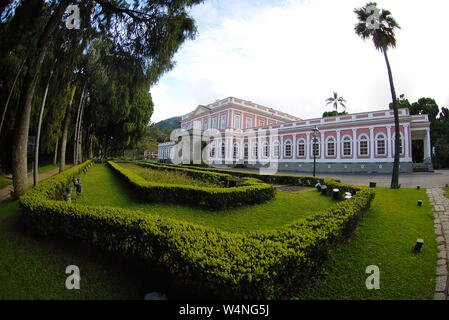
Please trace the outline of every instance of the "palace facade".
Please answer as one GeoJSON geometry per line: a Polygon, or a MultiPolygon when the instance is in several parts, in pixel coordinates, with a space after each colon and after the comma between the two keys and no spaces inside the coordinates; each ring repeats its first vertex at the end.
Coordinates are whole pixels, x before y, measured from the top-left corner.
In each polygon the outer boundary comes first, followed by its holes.
{"type": "MultiPolygon", "coordinates": [[[[268,162],[276,162],[279,170],[289,170],[301,172],[312,172],[315,157],[317,172],[343,172],[391,173],[394,160],[394,142],[395,134],[394,115],[392,110],[377,111],[345,115],[333,117],[304,120],[282,112],[234,97],[230,97],[206,106],[199,106],[192,112],[182,117],[181,128],[196,134],[213,130],[221,135],[210,140],[208,147],[209,160],[217,164],[225,164],[229,165],[242,164],[248,167],[262,167],[268,162]]],[[[410,115],[409,109],[400,109],[400,172],[432,171],[429,121],[427,115],[410,115]]],[[[172,160],[176,149],[176,141],[159,144],[158,159],[172,160]]]]}

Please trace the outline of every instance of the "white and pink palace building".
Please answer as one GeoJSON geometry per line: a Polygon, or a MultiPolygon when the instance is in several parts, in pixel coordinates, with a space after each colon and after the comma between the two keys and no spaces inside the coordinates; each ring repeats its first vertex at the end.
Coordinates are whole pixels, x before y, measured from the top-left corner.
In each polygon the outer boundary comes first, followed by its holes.
{"type": "MultiPolygon", "coordinates": [[[[317,172],[326,172],[353,173],[357,172],[376,173],[391,173],[394,159],[394,142],[395,128],[393,110],[386,110],[344,115],[333,117],[304,120],[268,107],[232,97],[204,106],[200,105],[192,112],[182,117],[181,126],[184,130],[202,132],[211,128],[223,135],[219,138],[214,138],[209,145],[209,157],[214,163],[231,165],[242,164],[248,167],[259,167],[268,161],[277,161],[279,170],[289,170],[301,172],[312,172],[314,159],[313,149],[315,149],[317,172]],[[314,144],[314,127],[319,130],[314,144]],[[268,131],[276,134],[259,134],[268,131]]],[[[409,109],[399,109],[401,144],[400,171],[405,172],[432,170],[429,121],[427,115],[410,115],[409,109]],[[412,157],[412,143],[416,140],[422,140],[424,147],[424,160],[417,164],[412,157]]],[[[159,143],[158,158],[169,160],[173,158],[175,142],[159,143]]]]}

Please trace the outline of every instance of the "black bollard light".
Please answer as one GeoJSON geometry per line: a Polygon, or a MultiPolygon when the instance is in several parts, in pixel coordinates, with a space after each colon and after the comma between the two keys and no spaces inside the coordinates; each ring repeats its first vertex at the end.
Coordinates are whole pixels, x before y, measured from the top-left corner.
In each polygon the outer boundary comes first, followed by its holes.
{"type": "Polygon", "coordinates": [[[421,188],[418,184],[417,189],[417,190],[421,190],[419,189],[421,188]]]}
{"type": "Polygon", "coordinates": [[[304,185],[303,184],[301,180],[302,179],[298,179],[298,185],[300,186],[304,185]]]}
{"type": "Polygon", "coordinates": [[[376,188],[376,182],[370,182],[369,185],[370,188],[376,188]]]}
{"type": "Polygon", "coordinates": [[[75,185],[76,189],[76,192],[79,196],[83,190],[83,185],[80,183],[78,183],[75,185]]]}
{"type": "Polygon", "coordinates": [[[424,240],[422,239],[417,239],[416,243],[414,247],[414,252],[417,253],[421,252],[424,242],[424,240]]]}
{"type": "Polygon", "coordinates": [[[322,185],[324,186],[321,186],[321,192],[323,195],[327,195],[326,194],[328,190],[328,189],[326,185],[322,185]]]}
{"type": "Polygon", "coordinates": [[[332,193],[332,197],[334,200],[338,200],[339,199],[340,191],[339,189],[333,189],[332,193]]]}
{"type": "Polygon", "coordinates": [[[63,196],[64,201],[65,201],[69,203],[71,203],[71,193],[64,193],[63,196]]]}
{"type": "Polygon", "coordinates": [[[418,200],[417,204],[419,208],[420,207],[421,207],[423,202],[421,201],[423,200],[418,200]]]}
{"type": "Polygon", "coordinates": [[[321,184],[319,183],[318,182],[315,186],[315,188],[319,191],[321,191],[321,184]]]}

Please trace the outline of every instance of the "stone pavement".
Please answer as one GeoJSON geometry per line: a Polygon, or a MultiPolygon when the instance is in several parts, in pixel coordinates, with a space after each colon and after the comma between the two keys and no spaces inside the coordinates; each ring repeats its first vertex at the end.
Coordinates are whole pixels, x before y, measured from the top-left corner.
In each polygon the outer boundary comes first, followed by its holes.
{"type": "MultiPolygon", "coordinates": [[[[424,188],[442,187],[449,183],[449,170],[436,170],[433,172],[425,172],[401,173],[399,177],[399,182],[402,188],[416,188],[418,185],[424,188]]],[[[341,179],[342,183],[364,186],[368,186],[370,182],[376,182],[377,186],[382,187],[390,187],[391,181],[391,174],[356,173],[323,173],[317,172],[316,176],[327,178],[336,178],[341,179]]],[[[278,174],[297,175],[304,175],[311,176],[312,172],[285,171],[281,170],[276,173],[278,174]]],[[[231,168],[221,165],[213,166],[221,169],[253,172],[259,173],[259,169],[247,169],[231,168]]]]}
{"type": "Polygon", "coordinates": [[[438,245],[439,252],[438,253],[438,260],[436,270],[436,286],[434,300],[448,300],[448,269],[449,247],[449,199],[445,197],[443,188],[432,188],[427,190],[430,203],[434,206],[434,215],[435,219],[434,222],[438,245]]]}
{"type": "MultiPolygon", "coordinates": [[[[14,186],[10,185],[2,189],[0,189],[0,203],[9,198],[10,196],[11,190],[12,192],[14,186]]],[[[38,181],[41,181],[59,172],[59,168],[56,168],[52,170],[38,175],[38,181]]],[[[29,175],[28,181],[29,185],[33,185],[33,175],[29,175]]],[[[72,165],[66,165],[65,169],[69,168],[72,165]]]]}

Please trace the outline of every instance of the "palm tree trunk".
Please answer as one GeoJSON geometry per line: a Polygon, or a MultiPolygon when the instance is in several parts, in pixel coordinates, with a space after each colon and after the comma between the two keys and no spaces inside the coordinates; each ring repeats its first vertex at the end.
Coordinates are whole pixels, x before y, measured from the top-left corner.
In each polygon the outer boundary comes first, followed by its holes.
{"type": "Polygon", "coordinates": [[[8,107],[9,103],[15,88],[17,81],[26,62],[26,58],[25,58],[17,73],[13,82],[13,84],[11,88],[3,111],[2,116],[0,123],[0,137],[2,130],[4,121],[8,107]]]}
{"type": "Polygon", "coordinates": [[[395,142],[393,173],[392,171],[391,189],[395,189],[399,188],[399,175],[400,153],[400,128],[398,108],[392,73],[389,61],[387,54],[387,51],[384,47],[383,51],[388,71],[390,86],[391,93],[393,101],[393,105],[395,126],[395,142]]]}
{"type": "MultiPolygon", "coordinates": [[[[38,171],[39,153],[40,135],[43,116],[44,111],[50,82],[51,78],[53,74],[53,69],[51,69],[49,78],[48,79],[46,86],[45,92],[44,94],[39,116],[37,133],[36,138],[35,151],[34,170],[33,175],[34,185],[37,185],[38,181],[38,171]]],[[[56,65],[56,60],[55,63],[56,65]]]]}
{"type": "Polygon", "coordinates": [[[66,111],[64,122],[64,124],[62,134],[60,152],[60,161],[59,172],[63,172],[65,167],[66,150],[67,140],[68,131],[70,120],[72,106],[74,95],[76,90],[77,84],[75,83],[73,87],[66,111]]]}
{"type": "Polygon", "coordinates": [[[27,148],[32,102],[36,85],[41,68],[51,42],[51,37],[54,33],[57,26],[60,22],[67,6],[71,0],[61,0],[45,27],[43,32],[38,42],[35,59],[32,57],[28,58],[30,69],[29,67],[23,83],[18,113],[17,126],[12,145],[12,166],[14,193],[14,197],[18,198],[25,194],[28,187],[27,166],[27,148]]]}

